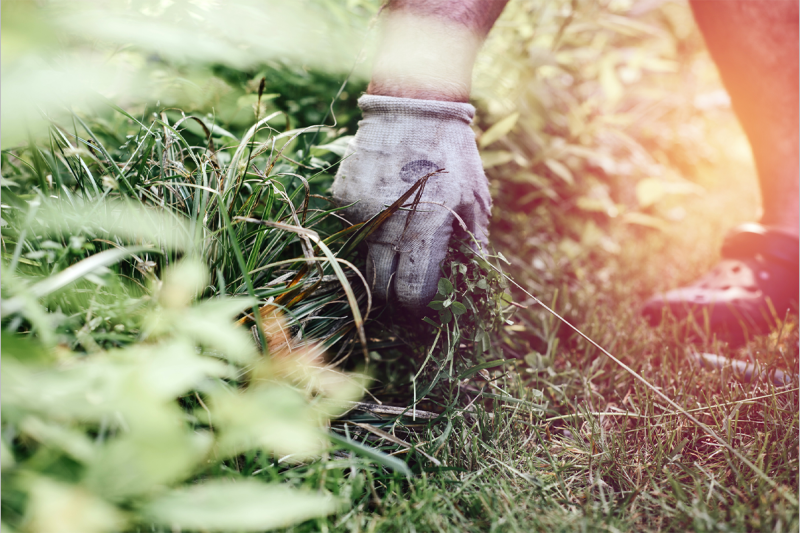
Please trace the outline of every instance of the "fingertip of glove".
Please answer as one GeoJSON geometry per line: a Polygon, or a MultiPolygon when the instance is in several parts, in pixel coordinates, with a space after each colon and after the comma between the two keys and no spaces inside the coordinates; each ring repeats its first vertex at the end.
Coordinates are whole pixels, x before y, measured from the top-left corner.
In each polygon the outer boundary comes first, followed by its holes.
{"type": "Polygon", "coordinates": [[[397,255],[392,246],[387,244],[368,242],[368,251],[366,262],[367,279],[370,284],[373,296],[378,303],[384,303],[388,301],[392,292],[392,285],[396,283],[394,278],[397,270],[397,255]]]}
{"type": "Polygon", "coordinates": [[[426,293],[419,293],[404,297],[398,296],[398,302],[402,308],[412,311],[421,313],[426,310],[428,305],[433,299],[436,293],[435,286],[433,291],[426,291],[426,293]]]}

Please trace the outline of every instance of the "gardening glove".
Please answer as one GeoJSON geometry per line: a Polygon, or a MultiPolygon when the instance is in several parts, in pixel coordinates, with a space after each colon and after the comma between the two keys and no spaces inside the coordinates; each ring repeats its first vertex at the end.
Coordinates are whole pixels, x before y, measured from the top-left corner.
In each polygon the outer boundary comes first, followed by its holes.
{"type": "MultiPolygon", "coordinates": [[[[373,294],[381,301],[396,299],[403,307],[419,309],[427,305],[436,293],[440,270],[455,225],[463,236],[463,230],[454,213],[462,220],[467,230],[473,233],[479,242],[474,248],[479,252],[487,246],[491,199],[473,133],[469,125],[476,111],[470,104],[372,95],[363,95],[358,103],[364,114],[355,137],[351,140],[332,187],[333,196],[339,205],[353,204],[343,212],[352,223],[366,221],[393,203],[414,185],[419,178],[441,169],[428,179],[416,209],[398,210],[365,240],[368,244],[367,273],[373,294]]],[[[417,191],[403,204],[408,206],[414,201],[417,191]]]]}

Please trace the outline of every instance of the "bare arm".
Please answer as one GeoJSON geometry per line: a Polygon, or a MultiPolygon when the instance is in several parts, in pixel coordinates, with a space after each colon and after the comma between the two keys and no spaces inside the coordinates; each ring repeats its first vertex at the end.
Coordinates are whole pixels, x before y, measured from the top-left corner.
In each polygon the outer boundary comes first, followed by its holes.
{"type": "Polygon", "coordinates": [[[391,0],[383,16],[383,31],[380,46],[376,58],[368,94],[441,101],[467,102],[469,98],[473,65],[480,47],[508,0],[391,0]]]}

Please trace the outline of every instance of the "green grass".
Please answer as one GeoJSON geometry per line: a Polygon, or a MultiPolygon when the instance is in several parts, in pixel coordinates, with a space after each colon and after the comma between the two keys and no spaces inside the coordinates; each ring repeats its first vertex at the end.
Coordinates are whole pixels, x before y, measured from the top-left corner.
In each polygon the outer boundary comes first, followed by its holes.
{"type": "MultiPolygon", "coordinates": [[[[797,504],[791,503],[797,482],[797,383],[777,388],[767,381],[741,384],[728,373],[701,371],[688,356],[680,325],[670,324],[652,331],[636,314],[639,301],[621,283],[613,284],[618,290],[592,295],[585,283],[577,295],[555,299],[553,309],[573,319],[579,328],[615,354],[737,450],[781,488],[777,491],[722,446],[624,371],[546,313],[519,309],[513,320],[524,325],[524,331],[508,331],[493,340],[500,352],[513,361],[467,383],[450,382],[451,389],[427,404],[432,411],[446,413],[440,422],[424,429],[407,420],[373,419],[373,426],[391,428],[407,442],[421,442],[424,451],[440,461],[440,467],[417,455],[429,472],[399,496],[391,483],[380,484],[374,496],[365,495],[361,519],[351,518],[334,530],[351,531],[354,522],[364,531],[459,531],[602,530],[791,531],[797,524],[797,504]]],[[[732,357],[752,353],[761,361],[785,368],[797,368],[797,324],[793,319],[786,327],[736,353],[713,341],[706,348],[732,357]]],[[[399,350],[392,356],[382,356],[387,378],[373,394],[396,405],[410,405],[408,378],[420,362],[399,350]]]]}
{"type": "MultiPolygon", "coordinates": [[[[696,35],[680,35],[685,10],[655,12],[643,21],[663,30],[645,36],[597,27],[612,36],[600,49],[585,44],[589,32],[569,29],[558,10],[540,12],[539,32],[527,33],[520,2],[503,16],[506,29],[486,50],[506,50],[497,65],[525,91],[491,95],[478,86],[480,131],[519,108],[518,125],[485,149],[508,162],[489,168],[496,208],[491,232],[498,256],[479,261],[455,243],[443,269],[439,293],[425,321],[390,308],[368,308],[368,296],[356,271],[328,254],[362,268],[356,246],[362,232],[343,229],[327,196],[346,135],[355,133],[357,82],[341,89],[339,77],[289,67],[245,73],[218,66],[211,70],[237,94],[257,99],[262,75],[268,100],[246,121],[242,109],[184,119],[180,111],[147,104],[83,115],[51,125],[50,138],[3,150],[3,531],[45,531],[46,519],[102,517],[98,531],[260,530],[249,523],[263,506],[277,517],[288,501],[259,491],[277,486],[292,488],[302,510],[286,519],[287,531],[796,531],[798,527],[798,317],[782,319],[774,331],[734,350],[695,324],[671,321],[651,329],[638,314],[642,301],[652,293],[692,279],[713,263],[725,228],[756,215],[752,197],[730,191],[753,189],[753,165],[734,150],[743,140],[726,108],[704,116],[666,94],[707,75],[696,35]],[[576,95],[593,94],[611,81],[581,62],[638,44],[677,61],[678,71],[648,74],[616,108],[590,97],[579,107],[576,95]],[[778,388],[765,378],[744,384],[729,370],[702,370],[687,352],[689,347],[790,372],[792,381],[778,388]],[[122,419],[86,410],[85,390],[67,379],[94,370],[133,387],[131,395],[109,389],[122,419]],[[681,176],[705,188],[688,196],[664,195],[644,206],[636,186],[660,168],[673,183],[681,176]],[[563,69],[571,73],[571,86],[560,86],[557,72],[531,71],[522,58],[530,46],[549,46],[556,35],[563,69]],[[144,383],[135,378],[155,356],[167,361],[182,353],[181,371],[159,366],[144,383]],[[630,368],[644,383],[535,301],[531,294],[630,368]],[[630,110],[653,101],[660,119],[635,121],[630,110]],[[175,499],[192,486],[213,489],[211,501],[175,499]],[[174,518],[187,509],[209,521],[180,528],[174,518]],[[238,497],[215,482],[257,482],[238,497]],[[310,126],[329,122],[329,102],[338,95],[336,129],[310,126]],[[267,317],[264,329],[248,329],[260,308],[267,317]],[[257,120],[272,116],[250,139],[246,132],[257,120]],[[625,150],[607,138],[623,134],[631,139],[625,150]],[[108,257],[101,268],[67,269],[108,257]],[[358,314],[364,317],[365,351],[359,338],[358,314]],[[210,443],[205,452],[189,453],[203,439],[210,443]],[[360,388],[362,373],[371,377],[366,395],[360,388]],[[544,110],[534,105],[539,97],[555,103],[544,110]],[[178,380],[185,389],[159,392],[178,380]],[[57,391],[63,402],[41,403],[57,391]],[[111,452],[126,449],[136,461],[111,452]],[[142,466],[159,465],[148,478],[142,466]]],[[[581,6],[571,21],[591,25],[614,10],[581,6]]],[[[717,87],[712,76],[693,85],[691,95],[717,87]]]]}

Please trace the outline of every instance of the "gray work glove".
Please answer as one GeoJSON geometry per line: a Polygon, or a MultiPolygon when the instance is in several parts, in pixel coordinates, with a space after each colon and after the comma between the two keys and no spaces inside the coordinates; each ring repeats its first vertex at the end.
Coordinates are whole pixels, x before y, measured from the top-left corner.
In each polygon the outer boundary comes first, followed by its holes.
{"type": "MultiPolygon", "coordinates": [[[[344,211],[345,218],[354,223],[366,221],[396,201],[420,178],[439,169],[446,170],[429,178],[415,213],[399,210],[368,238],[367,276],[371,283],[373,293],[379,301],[396,299],[404,307],[421,308],[427,305],[436,293],[441,264],[445,257],[457,214],[486,250],[491,199],[473,133],[469,126],[476,110],[470,104],[369,95],[359,98],[363,118],[341,164],[332,188],[334,199],[341,205],[355,204],[344,211]],[[406,229],[406,220],[410,215],[411,219],[406,229]]],[[[416,192],[406,203],[414,201],[416,192]]]]}

